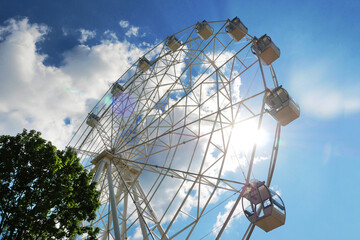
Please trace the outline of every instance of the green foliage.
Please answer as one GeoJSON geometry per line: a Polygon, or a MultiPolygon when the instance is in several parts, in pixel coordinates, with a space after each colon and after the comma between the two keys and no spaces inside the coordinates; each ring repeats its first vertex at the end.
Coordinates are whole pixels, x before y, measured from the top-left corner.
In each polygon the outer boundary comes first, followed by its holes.
{"type": "Polygon", "coordinates": [[[69,238],[86,233],[90,239],[95,239],[95,235],[100,230],[81,226],[81,221],[90,221],[96,219],[96,211],[100,205],[98,200],[99,194],[95,187],[95,183],[91,183],[92,174],[83,168],[74,152],[69,149],[62,151],[58,150],[49,142],[40,137],[41,133],[33,130],[28,132],[25,130],[20,134],[13,136],[0,135],[0,239],[56,239],[69,238]]]}

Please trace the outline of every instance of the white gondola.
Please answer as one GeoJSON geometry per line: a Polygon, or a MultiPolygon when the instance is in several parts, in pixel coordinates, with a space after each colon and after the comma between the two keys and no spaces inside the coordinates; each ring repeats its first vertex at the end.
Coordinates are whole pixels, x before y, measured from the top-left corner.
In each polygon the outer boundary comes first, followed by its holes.
{"type": "Polygon", "coordinates": [[[100,118],[101,117],[99,117],[95,114],[94,113],[90,113],[88,117],[86,122],[87,124],[88,125],[93,128],[97,126],[99,124],[100,118]]]}
{"type": "Polygon", "coordinates": [[[265,96],[265,102],[270,109],[269,112],[282,126],[285,126],[296,119],[300,116],[300,108],[298,104],[291,98],[286,90],[280,86],[267,92],[265,96]]]}
{"type": "Polygon", "coordinates": [[[245,215],[249,221],[265,231],[268,232],[272,230],[285,224],[286,212],[284,204],[282,200],[279,195],[267,187],[264,182],[262,182],[255,180],[248,186],[243,189],[242,207],[245,215]]]}
{"type": "Polygon", "coordinates": [[[173,36],[168,37],[165,44],[166,44],[166,45],[170,50],[174,52],[181,46],[181,42],[173,35],[173,36]]]}
{"type": "Polygon", "coordinates": [[[243,37],[245,37],[248,32],[248,28],[244,25],[238,17],[235,17],[233,20],[228,23],[225,29],[228,34],[236,41],[240,41],[243,37]]]}
{"type": "Polygon", "coordinates": [[[145,57],[141,57],[138,62],[138,65],[140,69],[144,72],[145,72],[150,68],[151,64],[149,60],[145,57]]]}
{"type": "Polygon", "coordinates": [[[211,37],[213,33],[213,29],[205,20],[202,22],[197,24],[196,29],[197,34],[204,40],[206,40],[210,37],[211,37]]]}
{"type": "Polygon", "coordinates": [[[261,37],[259,39],[255,39],[252,46],[253,53],[260,57],[261,60],[263,64],[267,65],[271,65],[274,61],[280,57],[280,50],[273,42],[270,37],[265,34],[261,37]]]}
{"type": "Polygon", "coordinates": [[[111,93],[113,96],[114,97],[124,92],[124,87],[119,84],[120,83],[115,83],[112,88],[111,91],[111,93]]]}

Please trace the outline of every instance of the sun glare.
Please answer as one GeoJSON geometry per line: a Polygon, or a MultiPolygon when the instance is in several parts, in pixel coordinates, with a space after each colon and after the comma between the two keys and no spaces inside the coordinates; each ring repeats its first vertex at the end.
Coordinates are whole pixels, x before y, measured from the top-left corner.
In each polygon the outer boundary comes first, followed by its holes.
{"type": "Polygon", "coordinates": [[[235,150],[248,151],[252,150],[255,142],[258,146],[264,146],[267,142],[269,139],[267,132],[266,132],[262,129],[257,130],[257,122],[255,121],[247,121],[245,122],[237,125],[236,124],[232,130],[232,134],[231,138],[232,146],[235,150]]]}

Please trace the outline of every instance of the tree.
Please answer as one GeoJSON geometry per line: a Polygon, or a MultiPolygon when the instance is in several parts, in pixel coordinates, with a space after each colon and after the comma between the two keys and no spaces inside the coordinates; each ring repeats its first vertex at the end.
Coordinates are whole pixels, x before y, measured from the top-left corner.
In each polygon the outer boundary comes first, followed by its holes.
{"type": "Polygon", "coordinates": [[[14,136],[0,135],[0,239],[60,239],[73,237],[77,234],[87,234],[90,239],[95,239],[95,235],[100,230],[81,226],[81,221],[90,221],[96,219],[96,211],[99,207],[99,193],[96,189],[95,183],[91,183],[92,173],[87,171],[81,164],[75,153],[69,149],[62,151],[58,150],[49,142],[40,137],[41,132],[23,130],[21,134],[14,136]]]}

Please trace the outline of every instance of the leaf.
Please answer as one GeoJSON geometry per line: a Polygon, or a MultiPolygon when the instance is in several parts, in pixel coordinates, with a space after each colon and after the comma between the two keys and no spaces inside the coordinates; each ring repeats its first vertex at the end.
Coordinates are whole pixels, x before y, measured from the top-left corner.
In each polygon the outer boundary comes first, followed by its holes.
{"type": "Polygon", "coordinates": [[[85,170],[74,152],[69,149],[65,151],[58,150],[48,141],[41,138],[41,133],[34,130],[28,131],[24,129],[22,133],[12,136],[4,135],[0,136],[0,234],[3,239],[34,239],[38,238],[47,239],[55,239],[68,238],[78,234],[88,234],[90,239],[94,239],[98,230],[88,227],[80,227],[79,222],[94,219],[96,211],[100,205],[98,199],[99,193],[91,182],[92,174],[85,170]]]}

